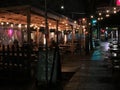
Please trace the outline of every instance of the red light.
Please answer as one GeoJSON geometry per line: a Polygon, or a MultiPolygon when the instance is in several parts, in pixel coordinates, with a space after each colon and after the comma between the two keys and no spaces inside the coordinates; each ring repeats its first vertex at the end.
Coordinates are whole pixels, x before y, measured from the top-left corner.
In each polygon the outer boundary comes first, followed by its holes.
{"type": "Polygon", "coordinates": [[[103,29],[101,29],[101,33],[104,33],[106,31],[103,29]]]}
{"type": "Polygon", "coordinates": [[[116,6],[120,6],[120,0],[116,0],[116,6]]]}

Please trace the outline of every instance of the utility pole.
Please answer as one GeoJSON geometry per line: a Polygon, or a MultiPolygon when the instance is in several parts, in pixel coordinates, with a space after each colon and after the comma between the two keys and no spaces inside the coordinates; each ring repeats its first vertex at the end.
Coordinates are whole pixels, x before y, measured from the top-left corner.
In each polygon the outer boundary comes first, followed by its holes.
{"type": "MultiPolygon", "coordinates": [[[[90,9],[89,12],[91,12],[87,15],[91,16],[89,15],[94,15],[95,11],[95,4],[96,0],[90,0],[89,5],[90,9]]],[[[90,30],[90,50],[93,50],[93,39],[92,41],[93,35],[93,31],[94,27],[95,26],[91,25],[90,30]]],[[[94,19],[94,16],[93,17],[94,19]]],[[[90,21],[91,21],[91,20],[90,19],[90,21]]],[[[98,33],[98,30],[97,31],[98,33]]]]}

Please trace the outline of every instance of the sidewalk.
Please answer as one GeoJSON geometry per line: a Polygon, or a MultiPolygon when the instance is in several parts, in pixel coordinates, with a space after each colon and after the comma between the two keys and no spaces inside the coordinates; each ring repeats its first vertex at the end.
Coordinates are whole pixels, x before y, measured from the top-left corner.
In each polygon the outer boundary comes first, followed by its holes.
{"type": "MultiPolygon", "coordinates": [[[[85,66],[81,63],[88,61],[86,62],[90,61],[92,51],[90,54],[86,55],[85,56],[85,52],[81,52],[83,53],[72,54],[68,54],[63,56],[62,61],[62,74],[64,81],[63,79],[64,90],[72,90],[70,88],[66,89],[68,86],[69,88],[69,84],[71,87],[75,86],[70,84],[75,83],[70,80],[76,79],[76,76],[75,75],[81,67],[81,66],[85,66]]],[[[75,90],[74,87],[73,90],[75,90]]]]}
{"type": "Polygon", "coordinates": [[[62,67],[62,72],[73,72],[71,78],[70,77],[68,81],[65,85],[63,90],[120,90],[120,80],[119,75],[120,77],[120,72],[115,72],[113,73],[111,69],[107,67],[107,65],[106,61],[103,60],[104,56],[103,54],[105,54],[105,53],[103,45],[101,49],[101,47],[99,47],[95,50],[94,51],[91,55],[85,56],[87,55],[82,55],[76,54],[78,55],[72,55],[74,56],[71,55],[64,57],[62,67]]]}

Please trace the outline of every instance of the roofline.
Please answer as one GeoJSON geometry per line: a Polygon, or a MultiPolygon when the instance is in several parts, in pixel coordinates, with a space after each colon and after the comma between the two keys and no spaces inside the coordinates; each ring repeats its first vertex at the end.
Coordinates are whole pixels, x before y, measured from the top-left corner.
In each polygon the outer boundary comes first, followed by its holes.
{"type": "MultiPolygon", "coordinates": [[[[18,6],[14,6],[2,7],[1,6],[0,11],[9,10],[19,9],[23,8],[24,9],[31,8],[31,11],[33,11],[38,14],[42,16],[45,16],[45,12],[42,10],[37,8],[30,5],[20,5],[18,6]]],[[[75,24],[71,22],[73,22],[73,20],[65,16],[57,13],[50,10],[49,10],[47,14],[48,16],[48,18],[55,20],[60,20],[62,18],[66,19],[67,18],[67,20],[68,20],[70,25],[71,25],[75,24]]]]}

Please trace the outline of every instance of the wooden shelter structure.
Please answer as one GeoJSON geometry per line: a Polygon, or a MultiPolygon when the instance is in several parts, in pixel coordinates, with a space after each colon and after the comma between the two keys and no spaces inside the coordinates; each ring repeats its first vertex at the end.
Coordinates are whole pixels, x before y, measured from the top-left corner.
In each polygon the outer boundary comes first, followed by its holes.
{"type": "MultiPolygon", "coordinates": [[[[1,24],[0,25],[1,29],[12,28],[17,28],[21,29],[21,30],[26,32],[26,38],[28,39],[26,39],[28,43],[30,43],[31,37],[31,33],[32,31],[36,31],[37,43],[39,43],[38,36],[40,35],[38,34],[41,28],[44,27],[45,27],[45,11],[39,9],[31,6],[29,5],[25,5],[23,6],[16,6],[10,7],[0,8],[0,20],[1,24]]],[[[52,29],[56,29],[54,30],[58,29],[58,31],[64,30],[68,30],[73,29],[71,28],[78,25],[73,22],[73,21],[66,17],[62,15],[52,13],[48,12],[47,11],[48,24],[49,30],[52,29]]],[[[24,37],[25,36],[21,37],[24,38],[24,37]]]]}

